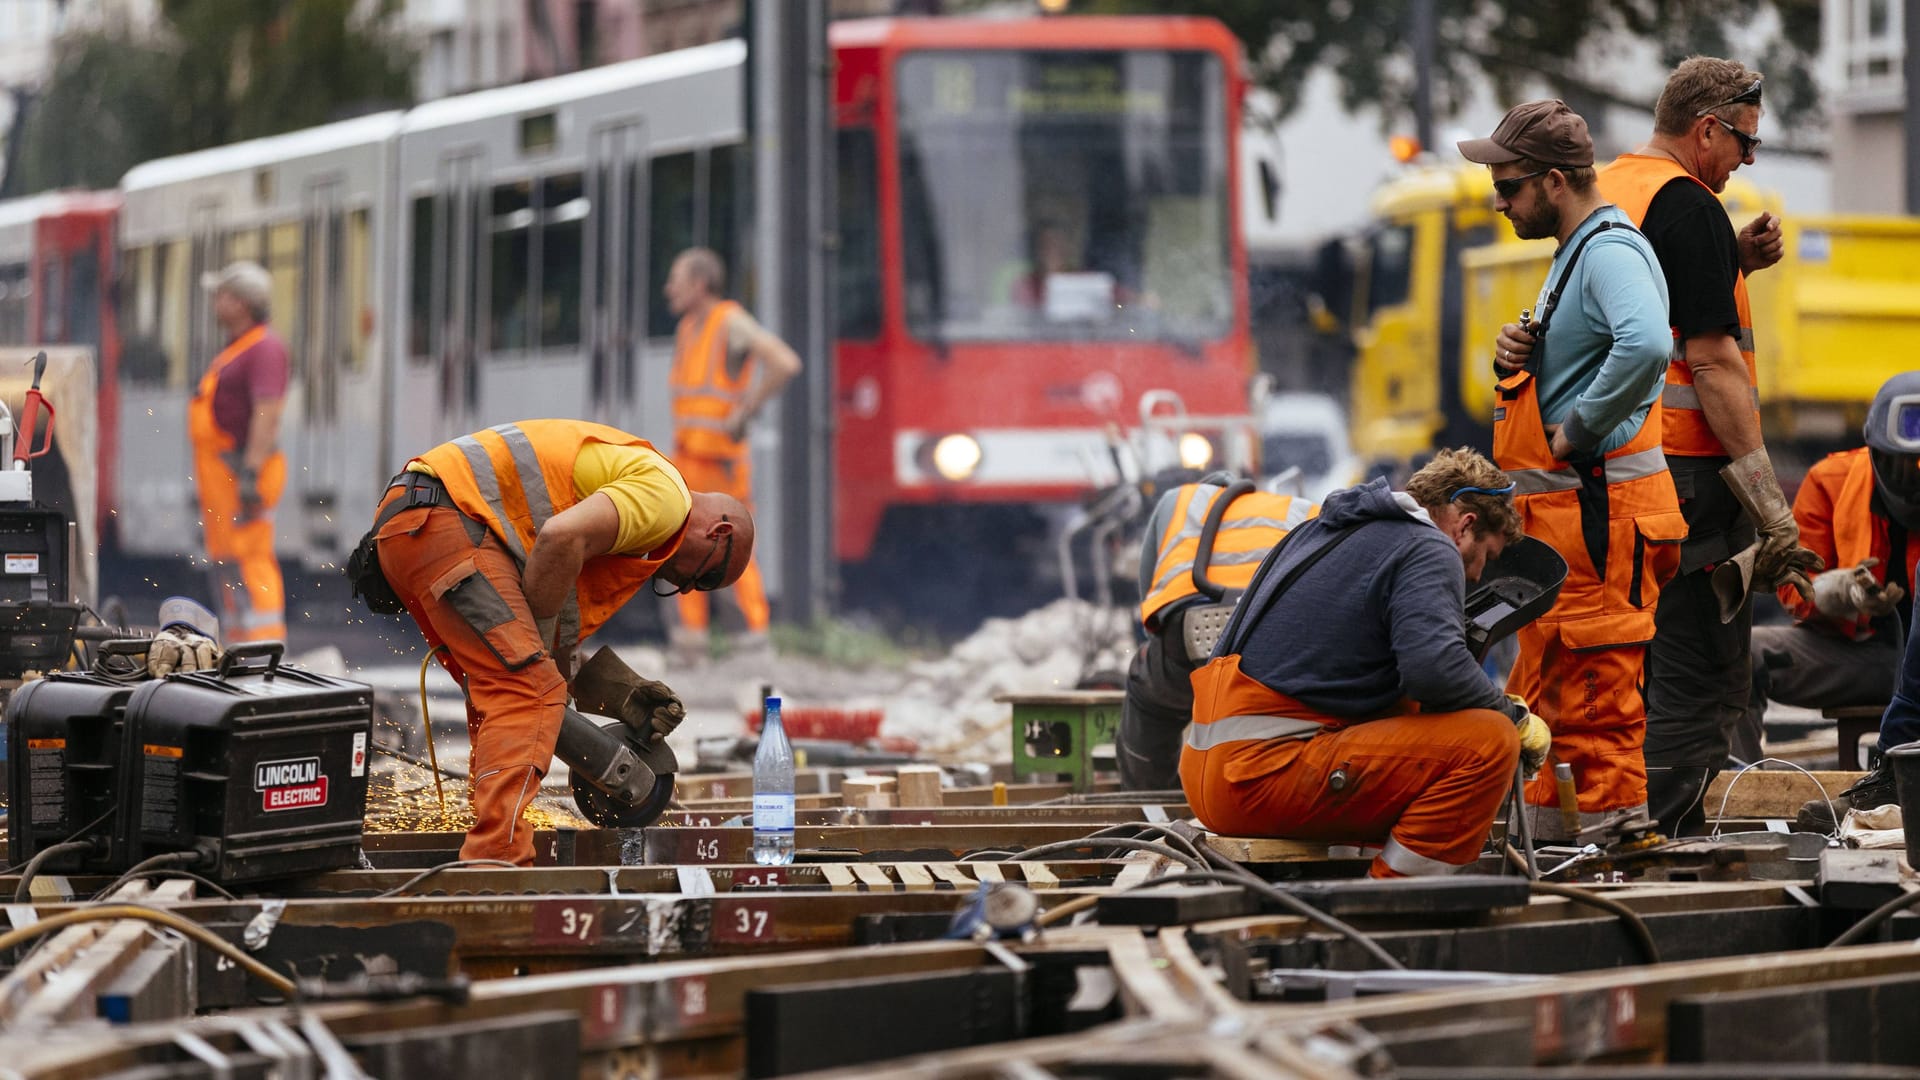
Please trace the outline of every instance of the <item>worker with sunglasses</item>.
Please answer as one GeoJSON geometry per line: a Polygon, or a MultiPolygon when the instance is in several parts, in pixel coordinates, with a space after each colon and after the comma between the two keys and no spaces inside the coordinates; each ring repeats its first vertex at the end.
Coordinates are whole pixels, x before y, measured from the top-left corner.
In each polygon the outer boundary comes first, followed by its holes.
{"type": "MultiPolygon", "coordinates": [[[[740,578],[753,551],[754,522],[744,503],[730,494],[690,491],[676,466],[639,437],[593,422],[539,418],[504,424],[453,440],[415,457],[389,485],[371,532],[377,574],[420,628],[441,664],[465,690],[471,740],[470,795],[476,820],[461,850],[461,858],[494,858],[530,866],[533,856],[532,830],[519,819],[551,764],[578,645],[651,581],[674,587],[658,595],[720,589],[740,578]]],[[[662,738],[685,713],[669,690],[657,682],[659,700],[648,704],[662,738]]]]}
{"type": "Polygon", "coordinates": [[[1746,278],[1780,260],[1783,249],[1779,220],[1765,211],[1736,231],[1718,197],[1732,172],[1752,160],[1760,145],[1763,76],[1732,60],[1693,56],[1674,69],[1655,107],[1653,136],[1600,171],[1600,190],[1638,225],[1654,247],[1668,285],[1674,353],[1662,395],[1663,443],[1688,528],[1678,575],[1658,601],[1655,638],[1647,660],[1647,756],[1650,808],[1669,834],[1687,834],[1702,828],[1704,788],[1727,760],[1730,736],[1746,714],[1751,684],[1752,595],[1788,586],[1811,599],[1811,575],[1823,568],[1820,557],[1800,544],[1798,527],[1765,448],[1759,416],[1755,342],[1746,278]]]}
{"type": "MultiPolygon", "coordinates": [[[[1557,99],[1516,105],[1488,137],[1458,143],[1466,159],[1491,167],[1496,205],[1521,239],[1553,238],[1559,245],[1533,308],[1499,333],[1494,360],[1505,369],[1495,392],[1494,460],[1516,485],[1515,502],[1528,534],[1555,547],[1569,567],[1553,609],[1517,633],[1519,652],[1506,689],[1528,703],[1553,731],[1552,757],[1573,770],[1580,827],[1646,811],[1645,706],[1639,686],[1658,595],[1677,567],[1685,528],[1661,443],[1661,391],[1670,350],[1667,287],[1652,247],[1595,184],[1593,144],[1585,120],[1557,99]]],[[[1572,839],[1550,774],[1528,785],[1527,810],[1535,837],[1572,839]]]]}

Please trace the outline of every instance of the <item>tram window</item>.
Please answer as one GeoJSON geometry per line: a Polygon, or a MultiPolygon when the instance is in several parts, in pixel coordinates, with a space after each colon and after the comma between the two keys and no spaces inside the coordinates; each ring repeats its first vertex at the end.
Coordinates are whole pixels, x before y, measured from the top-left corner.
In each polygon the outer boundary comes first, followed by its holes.
{"type": "Polygon", "coordinates": [[[1370,312],[1406,302],[1410,295],[1412,266],[1413,225],[1399,225],[1380,229],[1370,237],[1370,262],[1367,305],[1370,312]]]}
{"type": "Polygon", "coordinates": [[[23,263],[0,266],[0,344],[18,345],[27,343],[28,329],[29,268],[23,263]]]}
{"type": "Polygon", "coordinates": [[[739,249],[741,198],[745,178],[736,176],[736,170],[744,168],[744,158],[733,145],[711,148],[708,165],[707,236],[706,245],[720,256],[726,269],[729,294],[751,308],[751,270],[739,249]]]}
{"type": "Polygon", "coordinates": [[[164,385],[168,372],[168,362],[158,334],[160,312],[161,258],[164,247],[153,246],[128,250],[123,254],[124,280],[119,292],[121,329],[123,336],[119,369],[122,378],[134,385],[164,385]]]}
{"type": "Polygon", "coordinates": [[[493,187],[491,202],[491,307],[491,349],[496,352],[527,349],[529,343],[529,306],[532,302],[529,266],[531,227],[533,223],[530,182],[522,182],[493,187]]]}
{"type": "Polygon", "coordinates": [[[344,277],[344,293],[340,315],[344,328],[345,358],[348,369],[357,372],[365,369],[367,350],[364,315],[370,311],[368,298],[371,273],[371,248],[368,210],[359,209],[351,212],[347,217],[344,277]]]}
{"type": "Polygon", "coordinates": [[[261,234],[256,230],[238,230],[229,234],[226,242],[229,259],[260,262],[260,248],[261,234]]]}
{"type": "Polygon", "coordinates": [[[431,194],[413,198],[411,205],[411,237],[408,323],[408,353],[415,362],[424,363],[431,359],[435,328],[432,324],[433,252],[436,200],[431,194]]]}
{"type": "Polygon", "coordinates": [[[42,299],[40,305],[41,319],[40,336],[43,343],[64,343],[66,339],[64,294],[62,290],[62,262],[58,257],[49,255],[42,263],[40,291],[42,299]]]}
{"type": "Polygon", "coordinates": [[[157,309],[159,313],[158,336],[168,364],[167,382],[176,387],[185,385],[190,366],[187,354],[192,295],[197,289],[197,282],[190,277],[191,264],[187,241],[174,241],[156,246],[157,309]]]}
{"type": "Polygon", "coordinates": [[[277,333],[287,342],[304,341],[306,310],[304,280],[304,237],[302,224],[288,222],[267,229],[267,267],[272,282],[271,319],[277,333]]]}
{"type": "Polygon", "coordinates": [[[92,250],[81,250],[72,255],[69,265],[66,324],[70,342],[97,348],[100,343],[100,310],[103,300],[100,289],[98,256],[92,250]]]}
{"type": "Polygon", "coordinates": [[[836,305],[839,338],[870,339],[879,335],[881,306],[876,209],[875,142],[871,128],[848,128],[837,133],[839,246],[836,305]]]}
{"type": "Polygon", "coordinates": [[[581,303],[583,268],[584,225],[590,211],[582,175],[577,173],[541,180],[540,280],[540,347],[577,346],[581,340],[581,303]]]}
{"type": "Polygon", "coordinates": [[[673,335],[676,321],[661,291],[675,256],[695,243],[697,210],[694,154],[689,152],[652,159],[649,186],[649,268],[648,329],[650,336],[664,337],[673,335]]]}

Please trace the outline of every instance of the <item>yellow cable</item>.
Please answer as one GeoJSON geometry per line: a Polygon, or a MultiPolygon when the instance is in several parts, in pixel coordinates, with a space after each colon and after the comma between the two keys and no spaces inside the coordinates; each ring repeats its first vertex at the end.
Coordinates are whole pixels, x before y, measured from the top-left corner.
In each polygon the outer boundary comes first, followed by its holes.
{"type": "Polygon", "coordinates": [[[173,913],[131,904],[108,904],[63,912],[0,935],[0,952],[5,952],[34,939],[73,925],[106,920],[133,919],[162,924],[221,954],[280,993],[291,998],[297,992],[294,983],[204,927],[173,913]]]}
{"type": "Polygon", "coordinates": [[[447,647],[442,646],[430,650],[421,663],[419,674],[419,690],[423,722],[429,750],[429,759],[432,767],[434,783],[441,813],[445,815],[446,811],[441,773],[439,768],[426,687],[426,678],[428,666],[438,652],[442,651],[447,647]]]}

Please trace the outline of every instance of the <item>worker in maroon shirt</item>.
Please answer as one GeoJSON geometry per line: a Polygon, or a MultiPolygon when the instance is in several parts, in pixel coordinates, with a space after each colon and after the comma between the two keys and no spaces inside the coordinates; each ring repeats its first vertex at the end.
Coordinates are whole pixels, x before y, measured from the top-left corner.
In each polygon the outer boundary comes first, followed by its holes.
{"type": "Polygon", "coordinates": [[[288,352],[282,340],[267,327],[272,280],[263,266],[243,260],[202,277],[202,287],[212,294],[213,314],[230,342],[208,367],[189,406],[189,425],[207,556],[211,562],[214,599],[228,644],[285,639],[284,584],[273,549],[272,511],[286,486],[286,462],[276,443],[289,379],[288,352]]]}

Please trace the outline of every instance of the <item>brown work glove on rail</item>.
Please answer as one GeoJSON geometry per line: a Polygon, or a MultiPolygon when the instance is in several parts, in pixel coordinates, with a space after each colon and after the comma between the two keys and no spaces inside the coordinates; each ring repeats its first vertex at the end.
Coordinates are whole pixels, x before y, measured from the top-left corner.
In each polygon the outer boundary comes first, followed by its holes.
{"type": "Polygon", "coordinates": [[[684,705],[673,690],[663,682],[641,678],[634,686],[628,708],[637,708],[646,717],[646,723],[652,730],[650,741],[657,744],[665,740],[685,719],[684,705]]]}
{"type": "Polygon", "coordinates": [[[1812,575],[1825,568],[1821,556],[1799,545],[1799,529],[1790,505],[1781,488],[1765,447],[1744,455],[1719,471],[1721,476],[1747,512],[1759,534],[1759,550],[1754,557],[1751,586],[1754,591],[1772,591],[1790,583],[1806,600],[1813,601],[1812,575]]]}

